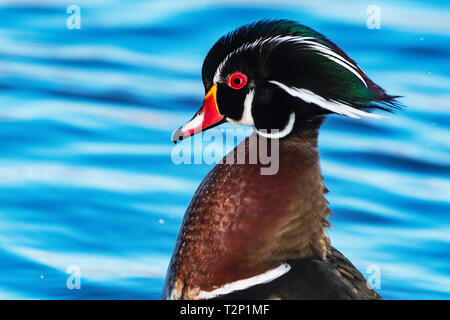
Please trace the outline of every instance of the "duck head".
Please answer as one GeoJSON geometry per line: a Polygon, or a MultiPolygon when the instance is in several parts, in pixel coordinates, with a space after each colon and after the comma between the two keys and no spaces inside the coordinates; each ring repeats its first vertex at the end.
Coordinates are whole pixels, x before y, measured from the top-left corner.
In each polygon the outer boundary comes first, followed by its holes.
{"type": "Polygon", "coordinates": [[[296,22],[287,20],[265,20],[243,26],[219,39],[210,50],[203,63],[202,78],[206,93],[203,105],[192,119],[174,132],[172,139],[175,143],[182,139],[225,122],[251,126],[262,136],[281,139],[302,128],[302,124],[323,118],[327,114],[334,113],[354,118],[379,116],[369,112],[375,109],[390,111],[398,106],[395,97],[388,94],[368,78],[355,62],[333,43],[318,32],[296,22]]]}

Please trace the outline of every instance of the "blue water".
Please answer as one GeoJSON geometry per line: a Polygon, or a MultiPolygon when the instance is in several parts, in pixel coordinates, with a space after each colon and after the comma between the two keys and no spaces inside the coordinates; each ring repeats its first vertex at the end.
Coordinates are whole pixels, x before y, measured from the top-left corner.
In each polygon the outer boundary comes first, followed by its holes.
{"type": "Polygon", "coordinates": [[[204,94],[200,74],[202,61],[209,48],[220,35],[240,25],[263,18],[288,18],[303,22],[328,36],[356,60],[369,76],[391,93],[405,96],[401,100],[408,109],[382,120],[354,120],[333,116],[323,126],[320,138],[322,165],[333,214],[330,234],[332,242],[368,277],[368,266],[379,266],[381,279],[379,292],[387,299],[450,299],[450,5],[448,1],[377,1],[381,14],[381,29],[368,29],[366,25],[368,1],[297,0],[265,1],[75,1],[81,7],[81,30],[69,30],[66,25],[68,1],[1,1],[0,11],[0,299],[99,299],[159,299],[167,266],[185,210],[197,186],[212,166],[208,165],[174,165],[171,160],[171,132],[198,110],[204,94]],[[81,289],[69,290],[66,285],[69,265],[79,266],[81,273],[81,289]]]}

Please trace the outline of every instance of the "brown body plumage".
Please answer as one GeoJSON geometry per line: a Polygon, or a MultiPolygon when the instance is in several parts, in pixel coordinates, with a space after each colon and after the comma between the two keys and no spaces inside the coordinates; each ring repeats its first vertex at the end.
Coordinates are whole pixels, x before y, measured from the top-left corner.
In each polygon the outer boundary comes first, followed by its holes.
{"type": "MultiPolygon", "coordinates": [[[[173,292],[174,298],[195,299],[200,291],[211,291],[226,284],[258,275],[276,267],[286,261],[304,261],[303,265],[312,261],[328,263],[338,276],[349,281],[355,289],[363,287],[365,280],[352,264],[335,250],[331,248],[325,227],[331,226],[326,217],[331,213],[324,195],[326,191],[321,174],[317,146],[317,128],[311,127],[280,141],[279,148],[279,171],[274,175],[261,175],[260,169],[264,164],[236,164],[237,152],[249,152],[249,138],[242,142],[246,147],[239,146],[228,154],[223,164],[218,164],[209,173],[197,190],[187,210],[178,239],[168,276],[173,286],[167,289],[173,292]]],[[[273,289],[267,297],[258,296],[261,292],[254,293],[255,298],[275,298],[276,294],[273,289]]],[[[294,275],[297,282],[302,279],[294,275]]],[[[315,298],[306,296],[302,298],[315,298]]]]}

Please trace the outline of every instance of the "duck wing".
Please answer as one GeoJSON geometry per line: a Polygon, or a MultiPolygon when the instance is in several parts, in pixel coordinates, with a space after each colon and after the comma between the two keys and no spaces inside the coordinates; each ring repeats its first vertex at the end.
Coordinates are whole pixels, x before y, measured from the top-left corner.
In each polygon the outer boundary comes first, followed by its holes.
{"type": "Polygon", "coordinates": [[[239,299],[263,300],[261,299],[291,300],[382,300],[382,297],[374,290],[369,287],[364,277],[348,259],[337,250],[332,247],[326,260],[308,258],[286,261],[291,268],[288,272],[273,281],[253,286],[244,290],[237,291],[215,298],[228,300],[239,299]]]}

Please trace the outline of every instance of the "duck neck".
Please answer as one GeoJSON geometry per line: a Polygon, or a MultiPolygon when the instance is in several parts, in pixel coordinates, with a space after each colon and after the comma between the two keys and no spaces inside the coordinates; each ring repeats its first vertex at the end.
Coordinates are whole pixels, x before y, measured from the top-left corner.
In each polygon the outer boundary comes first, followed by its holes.
{"type": "MultiPolygon", "coordinates": [[[[324,259],[330,250],[330,244],[325,228],[331,226],[327,219],[330,212],[325,195],[328,191],[324,185],[319,163],[318,140],[318,132],[323,119],[317,118],[295,124],[293,132],[283,139],[267,142],[272,145],[278,143],[278,150],[269,147],[272,161],[276,158],[278,162],[278,170],[275,174],[263,175],[264,162],[261,158],[256,165],[248,165],[241,169],[235,167],[237,172],[233,172],[239,179],[233,180],[236,189],[241,188],[244,179],[247,192],[246,205],[232,215],[246,228],[241,230],[242,234],[230,233],[229,237],[246,239],[243,242],[251,253],[248,257],[250,262],[256,260],[259,264],[267,258],[267,262],[275,264],[281,261],[310,257],[324,259]]],[[[226,157],[238,155],[244,144],[246,155],[251,153],[252,136],[246,140],[226,157]]]]}
{"type": "Polygon", "coordinates": [[[327,219],[330,213],[325,195],[328,191],[324,185],[319,163],[318,136],[319,129],[323,121],[323,117],[316,117],[296,124],[292,133],[279,141],[279,173],[268,179],[266,188],[278,190],[284,194],[279,194],[272,199],[268,198],[267,202],[283,199],[277,203],[281,211],[273,217],[276,238],[273,242],[276,247],[276,252],[280,253],[281,260],[308,257],[314,257],[324,259],[330,250],[330,243],[325,228],[331,226],[327,219]]]}
{"type": "Polygon", "coordinates": [[[180,283],[174,285],[177,293],[183,291],[186,297],[194,297],[198,290],[209,291],[232,282],[262,274],[290,260],[305,258],[325,259],[330,250],[330,245],[325,228],[330,226],[327,218],[330,213],[324,194],[326,192],[320,170],[317,145],[318,129],[322,121],[317,121],[298,125],[293,133],[278,141],[279,170],[274,175],[261,175],[261,168],[268,166],[263,162],[238,164],[234,161],[227,161],[242,152],[250,155],[250,136],[224,158],[227,164],[219,164],[213,168],[199,187],[187,211],[178,239],[168,278],[180,283]]]}

